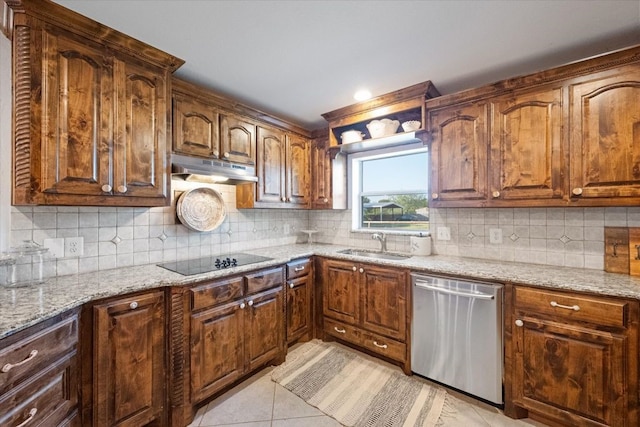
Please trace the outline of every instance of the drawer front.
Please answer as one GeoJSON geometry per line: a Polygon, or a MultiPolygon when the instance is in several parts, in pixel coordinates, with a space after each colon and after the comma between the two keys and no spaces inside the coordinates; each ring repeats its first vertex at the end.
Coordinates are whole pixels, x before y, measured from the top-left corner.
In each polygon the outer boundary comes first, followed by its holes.
{"type": "Polygon", "coordinates": [[[391,359],[398,361],[404,362],[408,359],[406,354],[407,350],[405,344],[379,335],[363,331],[361,338],[361,345],[371,351],[391,359]]]}
{"type": "Polygon", "coordinates": [[[63,355],[74,349],[78,341],[78,317],[74,315],[0,350],[0,394],[27,378],[32,376],[35,372],[48,366],[63,355]]]}
{"type": "Polygon", "coordinates": [[[196,311],[237,299],[243,296],[243,277],[234,277],[236,278],[217,280],[193,287],[191,290],[192,310],[196,311]]]}
{"type": "Polygon", "coordinates": [[[515,306],[516,310],[530,311],[536,313],[559,317],[564,319],[591,323],[604,326],[621,327],[627,327],[626,315],[628,302],[605,299],[595,297],[571,295],[559,292],[538,290],[515,286],[515,306]]]}
{"type": "Polygon", "coordinates": [[[245,275],[247,286],[247,294],[250,294],[278,286],[282,286],[284,277],[283,276],[283,267],[277,267],[277,268],[259,271],[251,274],[245,275]]]}
{"type": "Polygon", "coordinates": [[[44,371],[36,373],[29,381],[13,389],[0,397],[0,426],[15,426],[19,425],[32,426],[57,426],[70,416],[73,411],[77,411],[78,396],[77,385],[77,359],[75,352],[59,360],[44,371]]]}
{"type": "Polygon", "coordinates": [[[309,274],[311,269],[312,264],[310,259],[306,258],[307,259],[303,259],[294,261],[287,263],[286,268],[286,274],[287,279],[291,279],[301,277],[309,274]]]}
{"type": "Polygon", "coordinates": [[[331,319],[324,317],[324,332],[339,339],[340,339],[359,345],[361,344],[361,331],[357,328],[350,325],[342,322],[338,322],[331,319]]]}

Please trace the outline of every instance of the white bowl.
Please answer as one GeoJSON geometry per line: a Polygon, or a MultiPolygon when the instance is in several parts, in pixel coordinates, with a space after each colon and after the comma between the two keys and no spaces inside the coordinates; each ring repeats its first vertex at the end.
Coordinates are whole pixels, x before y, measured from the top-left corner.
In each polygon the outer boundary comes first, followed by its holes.
{"type": "Polygon", "coordinates": [[[355,130],[347,130],[349,131],[342,132],[341,137],[342,144],[347,144],[349,143],[362,141],[363,139],[364,134],[362,132],[355,130]]]}
{"type": "Polygon", "coordinates": [[[369,123],[366,126],[369,131],[371,138],[378,138],[387,136],[395,134],[400,124],[398,120],[382,119],[380,120],[374,120],[369,123]]]}
{"type": "Polygon", "coordinates": [[[406,121],[402,123],[402,127],[405,132],[415,131],[421,128],[421,122],[417,120],[413,120],[411,121],[406,121]]]}

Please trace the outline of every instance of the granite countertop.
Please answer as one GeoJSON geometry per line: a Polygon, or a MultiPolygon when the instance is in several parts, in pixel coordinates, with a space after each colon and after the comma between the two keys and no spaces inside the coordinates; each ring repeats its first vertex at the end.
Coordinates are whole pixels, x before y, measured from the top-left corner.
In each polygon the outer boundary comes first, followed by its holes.
{"type": "Polygon", "coordinates": [[[401,261],[368,258],[338,253],[344,246],[298,244],[242,251],[273,258],[268,261],[191,276],[184,276],[159,267],[154,264],[53,278],[43,284],[14,288],[0,287],[0,339],[41,321],[81,305],[89,301],[158,287],[187,285],[201,281],[283,264],[292,259],[314,255],[329,256],[333,258],[398,267],[404,267],[417,272],[464,276],[472,279],[508,283],[516,283],[558,289],[593,293],[603,295],[640,299],[640,277],[608,273],[602,271],[510,262],[506,262],[436,255],[427,257],[415,256],[401,261]]]}

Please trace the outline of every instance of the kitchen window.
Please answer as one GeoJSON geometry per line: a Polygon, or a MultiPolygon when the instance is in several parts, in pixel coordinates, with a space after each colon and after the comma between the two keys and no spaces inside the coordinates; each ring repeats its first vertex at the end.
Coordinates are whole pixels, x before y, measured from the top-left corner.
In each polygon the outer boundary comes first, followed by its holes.
{"type": "Polygon", "coordinates": [[[412,234],[429,232],[428,183],[428,149],[420,144],[417,148],[413,146],[380,150],[349,155],[352,220],[352,230],[357,231],[377,231],[412,234]]]}

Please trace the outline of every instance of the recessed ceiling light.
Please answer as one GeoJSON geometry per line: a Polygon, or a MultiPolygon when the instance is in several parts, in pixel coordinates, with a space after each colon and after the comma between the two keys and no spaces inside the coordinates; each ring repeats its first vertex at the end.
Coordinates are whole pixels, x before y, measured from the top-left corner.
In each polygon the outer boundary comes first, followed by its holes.
{"type": "Polygon", "coordinates": [[[371,92],[365,89],[361,89],[363,90],[358,90],[354,95],[354,99],[358,101],[363,101],[371,98],[372,95],[371,92]]]}

